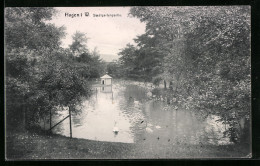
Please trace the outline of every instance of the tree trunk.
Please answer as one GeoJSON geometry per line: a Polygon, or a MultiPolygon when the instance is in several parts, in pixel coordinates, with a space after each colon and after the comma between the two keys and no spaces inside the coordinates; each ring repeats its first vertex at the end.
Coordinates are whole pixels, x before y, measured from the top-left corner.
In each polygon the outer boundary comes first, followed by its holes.
{"type": "Polygon", "coordinates": [[[243,131],[242,127],[240,123],[240,119],[236,111],[235,110],[235,115],[237,123],[239,127],[239,136],[241,136],[243,132],[243,131]]]}
{"type": "Polygon", "coordinates": [[[52,125],[51,121],[52,121],[51,108],[49,112],[50,120],[49,118],[50,122],[49,120],[50,128],[50,130],[52,126],[50,125],[52,125]]]}
{"type": "Polygon", "coordinates": [[[175,94],[177,91],[177,90],[179,83],[180,77],[182,73],[182,69],[177,77],[176,81],[177,79],[177,81],[175,89],[175,94]]]}
{"type": "Polygon", "coordinates": [[[166,81],[164,79],[164,89],[168,88],[166,86],[166,81]]]}
{"type": "Polygon", "coordinates": [[[71,107],[69,105],[69,112],[70,126],[70,138],[72,138],[72,129],[71,116],[71,107]]]}
{"type": "Polygon", "coordinates": [[[23,115],[23,129],[26,129],[26,109],[25,105],[22,105],[23,115]]]}
{"type": "Polygon", "coordinates": [[[172,90],[173,90],[173,82],[171,80],[169,84],[169,89],[172,90]]]}
{"type": "Polygon", "coordinates": [[[44,131],[46,131],[46,121],[45,114],[43,119],[44,121],[44,131]]]}
{"type": "Polygon", "coordinates": [[[175,89],[175,94],[177,91],[179,81],[179,79],[177,79],[177,81],[175,89]]]}

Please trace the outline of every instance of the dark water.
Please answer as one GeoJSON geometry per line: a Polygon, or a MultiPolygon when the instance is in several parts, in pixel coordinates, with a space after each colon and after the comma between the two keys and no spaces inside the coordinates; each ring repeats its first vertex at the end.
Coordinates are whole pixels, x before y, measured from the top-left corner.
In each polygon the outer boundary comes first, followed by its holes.
{"type": "MultiPolygon", "coordinates": [[[[222,123],[217,116],[211,115],[203,116],[192,110],[176,109],[174,105],[170,106],[166,103],[162,101],[149,100],[147,96],[148,89],[135,84],[125,83],[115,80],[112,87],[101,87],[93,88],[97,90],[89,99],[84,101],[81,106],[77,106],[80,110],[77,114],[73,113],[72,118],[72,133],[73,137],[93,140],[115,142],[133,143],[143,141],[150,143],[166,143],[170,142],[174,144],[230,144],[229,138],[224,136],[223,132],[230,127],[222,123]],[[119,130],[118,134],[114,134],[113,130],[115,127],[119,130]]],[[[69,124],[69,120],[67,119],[56,127],[53,131],[57,134],[68,136],[70,135],[69,124]]],[[[64,109],[60,111],[53,117],[53,124],[68,115],[68,110],[64,109]]]]}

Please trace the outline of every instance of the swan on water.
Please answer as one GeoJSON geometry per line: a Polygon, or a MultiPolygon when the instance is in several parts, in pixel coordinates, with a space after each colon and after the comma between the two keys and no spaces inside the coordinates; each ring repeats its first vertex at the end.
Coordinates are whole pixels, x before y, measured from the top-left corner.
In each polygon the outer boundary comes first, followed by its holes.
{"type": "Polygon", "coordinates": [[[113,132],[116,134],[118,134],[119,130],[117,126],[116,125],[117,122],[115,120],[114,129],[113,127],[113,132]]]}
{"type": "Polygon", "coordinates": [[[135,108],[139,108],[140,110],[140,106],[141,106],[139,101],[135,100],[134,101],[134,106],[135,108]]]}
{"type": "Polygon", "coordinates": [[[151,128],[147,127],[146,126],[146,130],[148,133],[152,133],[153,131],[151,128]]]}
{"type": "Polygon", "coordinates": [[[152,97],[152,92],[149,91],[147,94],[147,97],[152,97]]]}
{"type": "Polygon", "coordinates": [[[154,126],[150,123],[147,123],[146,121],[146,127],[145,128],[146,132],[150,133],[154,132],[153,131],[150,127],[154,126]]]}
{"type": "Polygon", "coordinates": [[[160,129],[161,127],[157,125],[158,126],[155,126],[156,129],[160,129]]]}

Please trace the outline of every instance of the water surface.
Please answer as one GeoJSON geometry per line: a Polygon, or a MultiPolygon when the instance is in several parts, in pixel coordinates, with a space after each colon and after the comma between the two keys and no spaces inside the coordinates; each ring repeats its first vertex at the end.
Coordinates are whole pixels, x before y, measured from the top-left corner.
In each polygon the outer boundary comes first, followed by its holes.
{"type": "MultiPolygon", "coordinates": [[[[174,109],[175,105],[169,106],[166,102],[155,100],[149,100],[147,96],[148,89],[137,84],[132,84],[129,82],[114,80],[113,82],[113,86],[101,87],[93,87],[94,91],[93,95],[88,99],[83,102],[81,106],[77,106],[80,110],[77,114],[73,113],[72,116],[72,133],[73,137],[100,141],[132,143],[141,142],[152,143],[156,143],[187,144],[230,144],[229,138],[222,133],[229,128],[220,121],[216,121],[220,118],[214,115],[209,115],[205,116],[195,111],[182,109],[174,109]],[[119,130],[118,134],[114,134],[113,130],[115,127],[119,130]]],[[[69,119],[67,119],[53,130],[54,133],[68,136],[70,135],[69,124],[69,119]]],[[[58,112],[54,117],[54,123],[57,122],[68,115],[68,110],[64,110],[58,112]]]]}

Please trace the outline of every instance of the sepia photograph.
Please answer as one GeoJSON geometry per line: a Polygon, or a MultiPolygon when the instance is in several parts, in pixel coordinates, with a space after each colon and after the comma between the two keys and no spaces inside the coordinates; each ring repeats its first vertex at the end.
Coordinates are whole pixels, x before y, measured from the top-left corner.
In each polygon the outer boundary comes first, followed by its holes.
{"type": "Polygon", "coordinates": [[[203,159],[252,158],[251,81],[251,6],[144,6],[110,7],[6,7],[4,11],[5,117],[5,160],[94,159],[203,159]]]}

